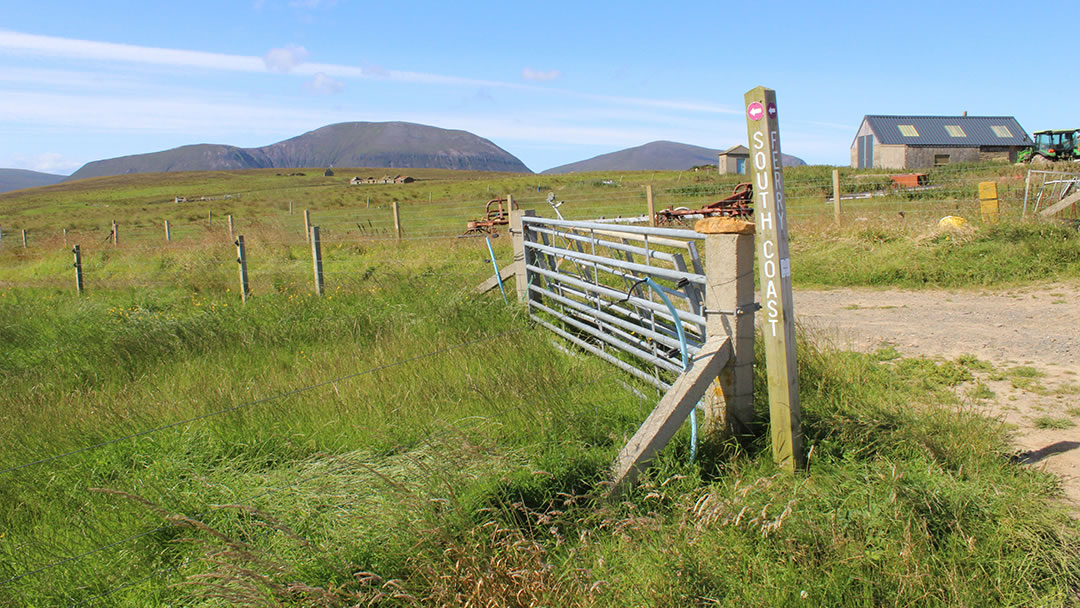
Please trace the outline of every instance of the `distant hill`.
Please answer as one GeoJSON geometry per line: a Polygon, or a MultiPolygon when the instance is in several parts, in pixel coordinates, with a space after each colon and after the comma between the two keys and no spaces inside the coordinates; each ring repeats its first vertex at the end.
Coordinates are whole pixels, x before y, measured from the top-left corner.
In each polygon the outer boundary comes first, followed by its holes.
{"type": "Polygon", "coordinates": [[[67,179],[74,180],[102,176],[157,172],[267,168],[329,167],[434,168],[487,171],[532,173],[520,160],[488,140],[465,131],[451,130],[406,122],[350,122],[326,126],[293,138],[259,148],[245,148],[216,144],[189,145],[159,152],[120,157],[87,163],[67,179]]]}
{"type": "Polygon", "coordinates": [[[65,179],[65,176],[26,170],[16,169],[0,169],[0,193],[21,189],[55,184],[65,179]]]}
{"type": "MultiPolygon", "coordinates": [[[[701,165],[717,165],[719,150],[668,141],[656,141],[639,146],[548,169],[541,173],[546,174],[560,174],[578,172],[621,170],[684,170],[701,165]]],[[[784,166],[800,166],[806,164],[803,160],[783,153],[782,158],[784,166]]]]}

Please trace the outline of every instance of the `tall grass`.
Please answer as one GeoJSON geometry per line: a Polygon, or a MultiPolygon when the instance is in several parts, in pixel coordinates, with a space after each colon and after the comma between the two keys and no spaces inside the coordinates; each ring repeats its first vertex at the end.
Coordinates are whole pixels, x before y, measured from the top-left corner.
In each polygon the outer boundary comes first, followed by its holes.
{"type": "MultiPolygon", "coordinates": [[[[802,601],[823,605],[1068,605],[1079,586],[1077,528],[1054,505],[1054,479],[1011,463],[1005,429],[967,409],[957,395],[965,363],[891,362],[813,347],[804,336],[799,356],[810,470],[794,477],[775,473],[762,432],[707,446],[690,466],[686,433],[680,434],[623,503],[603,501],[609,462],[654,404],[634,394],[619,373],[588,357],[565,355],[498,297],[472,297],[468,289],[490,271],[456,262],[484,243],[456,241],[449,245],[377,245],[339,260],[353,277],[322,299],[287,284],[268,286],[242,307],[234,293],[194,291],[190,285],[99,290],[82,299],[53,289],[0,291],[0,331],[9,347],[0,358],[0,469],[103,443],[100,447],[3,473],[0,495],[0,582],[0,605],[67,605],[97,597],[93,605],[353,605],[370,600],[395,605],[774,605],[802,601]],[[399,256],[401,264],[373,264],[368,257],[399,256]],[[106,441],[179,422],[183,423],[111,443],[106,441]]],[[[765,416],[763,365],[758,365],[757,408],[765,416]]]]}

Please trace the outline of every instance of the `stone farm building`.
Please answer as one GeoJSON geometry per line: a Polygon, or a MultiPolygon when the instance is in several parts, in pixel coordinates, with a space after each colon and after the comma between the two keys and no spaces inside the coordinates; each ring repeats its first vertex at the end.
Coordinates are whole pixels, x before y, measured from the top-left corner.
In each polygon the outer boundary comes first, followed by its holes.
{"type": "Polygon", "coordinates": [[[922,169],[953,163],[994,161],[1015,162],[1020,151],[1031,146],[1033,141],[1013,117],[961,116],[910,116],[868,115],[864,117],[850,150],[851,168],[922,169]]]}
{"type": "Polygon", "coordinates": [[[741,145],[737,145],[719,153],[718,160],[718,172],[721,174],[746,174],[749,155],[749,149],[745,146],[741,145]]]}

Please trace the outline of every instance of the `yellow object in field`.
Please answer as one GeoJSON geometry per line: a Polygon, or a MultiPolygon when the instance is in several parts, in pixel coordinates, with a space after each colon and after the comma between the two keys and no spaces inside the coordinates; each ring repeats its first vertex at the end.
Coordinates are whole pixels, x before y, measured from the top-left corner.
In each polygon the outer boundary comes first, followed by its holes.
{"type": "Polygon", "coordinates": [[[980,208],[983,221],[989,223],[996,223],[999,218],[999,203],[996,182],[988,181],[979,183],[980,208]]]}
{"type": "Polygon", "coordinates": [[[945,216],[939,220],[938,227],[944,229],[959,229],[965,226],[968,222],[963,217],[955,216],[945,216]]]}

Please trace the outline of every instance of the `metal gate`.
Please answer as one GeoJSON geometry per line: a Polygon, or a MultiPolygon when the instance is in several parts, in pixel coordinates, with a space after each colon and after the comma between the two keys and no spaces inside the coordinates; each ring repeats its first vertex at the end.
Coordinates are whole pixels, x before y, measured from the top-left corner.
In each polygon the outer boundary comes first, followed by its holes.
{"type": "Polygon", "coordinates": [[[697,244],[706,237],[690,230],[634,226],[615,226],[599,222],[561,220],[527,216],[522,218],[524,257],[530,317],[547,329],[646,382],[666,391],[686,366],[686,357],[698,353],[706,339],[704,306],[706,277],[697,244]]]}

